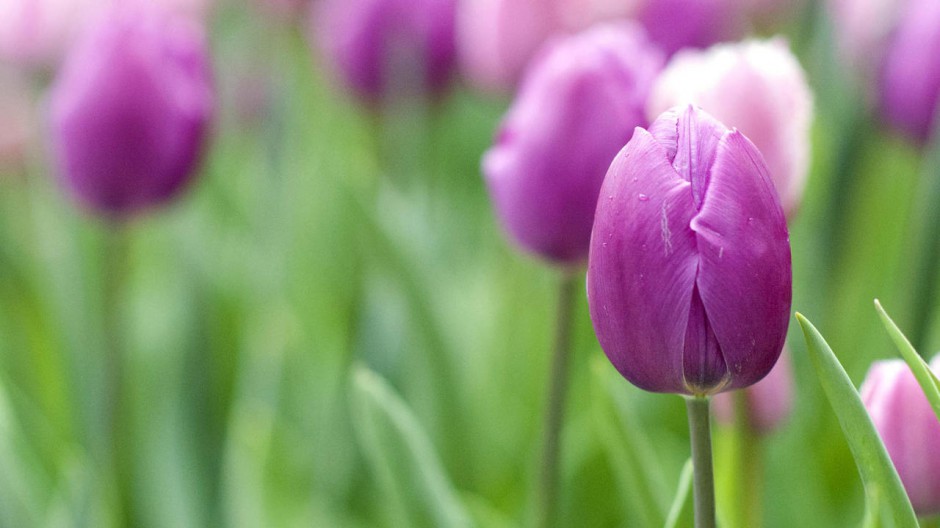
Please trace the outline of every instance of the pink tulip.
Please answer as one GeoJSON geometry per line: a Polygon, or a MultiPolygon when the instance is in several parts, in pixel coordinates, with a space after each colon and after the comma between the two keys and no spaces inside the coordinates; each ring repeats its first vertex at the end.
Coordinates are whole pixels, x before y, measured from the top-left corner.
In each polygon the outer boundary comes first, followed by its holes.
{"type": "Polygon", "coordinates": [[[681,104],[696,104],[727,125],[738,129],[754,142],[763,155],[787,216],[791,217],[799,206],[808,172],[811,143],[810,130],[813,114],[813,98],[803,69],[782,38],[765,41],[748,41],[732,44],[720,44],[706,50],[686,50],[673,57],[654,85],[649,101],[647,115],[652,119],[668,108],[681,104]]]}
{"type": "MultiPolygon", "coordinates": [[[[786,348],[785,348],[776,364],[767,376],[752,386],[744,389],[742,393],[747,403],[747,416],[749,423],[758,434],[768,434],[781,425],[789,416],[792,406],[792,376],[790,362],[786,348]]],[[[715,414],[718,421],[727,424],[732,423],[735,418],[735,399],[738,393],[722,393],[715,396],[713,401],[715,414]]]]}
{"type": "MultiPolygon", "coordinates": [[[[909,496],[916,512],[923,516],[940,514],[940,433],[940,424],[917,380],[905,362],[899,359],[874,362],[860,390],[862,399],[909,496]]],[[[940,373],[940,356],[936,356],[930,364],[934,373],[940,373]]]]}

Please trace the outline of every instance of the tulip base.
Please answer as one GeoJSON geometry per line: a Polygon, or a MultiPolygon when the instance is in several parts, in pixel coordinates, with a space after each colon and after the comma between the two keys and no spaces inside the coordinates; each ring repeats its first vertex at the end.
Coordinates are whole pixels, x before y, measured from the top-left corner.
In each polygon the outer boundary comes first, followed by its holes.
{"type": "Polygon", "coordinates": [[[687,397],[686,401],[690,431],[692,460],[694,469],[693,486],[695,528],[715,528],[716,524],[713,461],[711,440],[709,399],[705,397],[687,397]]]}
{"type": "Polygon", "coordinates": [[[565,398],[567,391],[569,373],[572,315],[578,281],[578,273],[573,270],[566,270],[561,278],[556,319],[556,331],[549,382],[547,404],[544,425],[543,449],[539,473],[538,503],[535,526],[539,528],[548,528],[553,525],[556,514],[555,505],[558,486],[560,443],[560,433],[563,420],[565,398]]]}

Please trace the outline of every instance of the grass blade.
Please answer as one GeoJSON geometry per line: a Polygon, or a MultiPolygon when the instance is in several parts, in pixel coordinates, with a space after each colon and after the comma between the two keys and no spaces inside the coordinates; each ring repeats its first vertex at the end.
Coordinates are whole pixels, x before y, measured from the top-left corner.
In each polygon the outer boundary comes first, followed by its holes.
{"type": "Polygon", "coordinates": [[[690,458],[684,466],[680,475],[678,489],[671,507],[665,524],[665,528],[692,528],[694,523],[694,516],[692,496],[693,466],[692,461],[690,458]]]}
{"type": "Polygon", "coordinates": [[[803,331],[812,362],[825,393],[837,417],[854,458],[863,482],[868,502],[878,501],[880,506],[890,507],[896,528],[918,528],[918,523],[910,501],[896,471],[852,382],[825,340],[814,326],[798,312],[796,317],[803,331]]]}
{"type": "Polygon", "coordinates": [[[406,405],[379,376],[360,365],[353,370],[352,400],[354,425],[367,459],[377,477],[384,492],[391,500],[391,505],[397,525],[413,527],[467,527],[471,525],[470,518],[446,475],[427,435],[406,405]]]}

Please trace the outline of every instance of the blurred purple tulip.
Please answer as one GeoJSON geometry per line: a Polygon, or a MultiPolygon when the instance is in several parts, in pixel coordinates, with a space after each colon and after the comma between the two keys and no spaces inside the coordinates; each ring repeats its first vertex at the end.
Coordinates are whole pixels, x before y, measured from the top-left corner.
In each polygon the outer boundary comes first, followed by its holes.
{"type": "Polygon", "coordinates": [[[313,37],[320,45],[343,82],[368,101],[376,102],[388,97],[442,92],[449,84],[456,62],[455,26],[456,22],[456,0],[323,0],[314,11],[313,37]]]}
{"type": "Polygon", "coordinates": [[[904,14],[893,32],[881,70],[880,101],[881,113],[889,123],[921,142],[928,141],[933,125],[940,89],[940,4],[937,0],[909,0],[904,14]]]}
{"type": "Polygon", "coordinates": [[[882,60],[887,39],[897,21],[899,13],[908,0],[828,0],[828,9],[834,32],[836,43],[842,58],[852,64],[854,68],[866,74],[872,74],[882,60]]]}
{"type": "Polygon", "coordinates": [[[113,217],[123,217],[142,209],[166,202],[178,193],[191,178],[203,148],[214,102],[208,53],[203,33],[195,22],[151,8],[115,8],[91,27],[68,56],[52,87],[50,96],[51,141],[62,181],[84,205],[113,217]]]}
{"type": "Polygon", "coordinates": [[[514,89],[524,69],[535,53],[550,35],[560,30],[558,20],[550,2],[543,0],[473,0],[460,3],[458,19],[458,49],[462,73],[477,87],[490,91],[510,91],[514,89]]]}
{"type": "MultiPolygon", "coordinates": [[[[776,364],[764,378],[752,386],[745,388],[742,392],[747,403],[747,416],[750,426],[759,434],[768,434],[781,425],[789,417],[792,406],[792,376],[789,357],[785,347],[776,364]]],[[[725,392],[715,396],[713,408],[717,419],[722,423],[729,424],[735,420],[735,392],[725,392]]]]}
{"type": "Polygon", "coordinates": [[[94,5],[93,0],[4,0],[0,5],[0,61],[31,66],[47,64],[56,61],[67,48],[93,11],[94,5]]]}
{"type": "Polygon", "coordinates": [[[636,13],[637,19],[643,24],[653,41],[660,45],[667,53],[671,54],[685,47],[702,48],[721,41],[735,38],[742,34],[745,27],[744,11],[738,1],[728,0],[644,0],[636,13]]]}
{"type": "Polygon", "coordinates": [[[767,41],[748,41],[732,44],[721,44],[704,51],[688,50],[676,54],[655,83],[649,99],[648,114],[651,119],[675,105],[693,104],[700,107],[728,126],[735,127],[753,141],[763,155],[788,218],[795,213],[801,200],[809,165],[810,131],[813,113],[813,99],[804,71],[784,40],[779,38],[767,41]]]}
{"type": "Polygon", "coordinates": [[[574,264],[583,261],[587,255],[598,192],[611,160],[628,139],[634,127],[646,124],[644,111],[650,86],[663,64],[662,54],[648,43],[641,29],[634,24],[600,25],[580,34],[556,40],[542,53],[527,72],[520,91],[499,129],[495,143],[483,158],[483,171],[497,213],[505,229],[521,247],[557,263],[574,264]]]}
{"type": "MultiPolygon", "coordinates": [[[[940,514],[940,447],[940,424],[918,382],[905,362],[899,359],[875,362],[871,367],[860,389],[862,399],[896,468],[916,512],[923,516],[940,514]]],[[[931,369],[936,373],[940,373],[940,356],[936,356],[931,363],[931,369]]]]}
{"type": "Polygon", "coordinates": [[[592,321],[601,346],[618,371],[635,385],[648,391],[706,395],[753,385],[772,369],[783,347],[791,303],[791,267],[789,238],[783,211],[760,152],[741,132],[730,130],[702,110],[689,106],[666,111],[647,130],[639,128],[611,165],[599,197],[588,261],[588,297],[592,321]]]}

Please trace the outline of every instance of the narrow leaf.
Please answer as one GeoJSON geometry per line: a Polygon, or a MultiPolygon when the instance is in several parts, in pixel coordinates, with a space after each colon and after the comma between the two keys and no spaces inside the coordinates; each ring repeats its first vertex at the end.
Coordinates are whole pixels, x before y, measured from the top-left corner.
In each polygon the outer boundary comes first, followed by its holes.
{"type": "Polygon", "coordinates": [[[659,472],[651,446],[641,427],[636,424],[624,402],[625,393],[622,389],[626,383],[619,375],[615,381],[609,373],[612,369],[607,361],[599,360],[592,364],[593,381],[591,385],[595,392],[592,396],[592,409],[595,426],[613,466],[613,470],[620,488],[621,495],[630,501],[631,512],[635,513],[638,523],[643,526],[659,526],[665,521],[666,492],[665,485],[658,480],[659,472]]]}
{"type": "Polygon", "coordinates": [[[877,501],[883,506],[890,508],[896,528],[918,528],[917,519],[896,471],[853,384],[829,346],[813,325],[798,312],[796,317],[802,329],[814,368],[830,403],[836,414],[861,476],[869,503],[877,501]]]}
{"type": "Polygon", "coordinates": [[[928,399],[935,414],[940,421],[940,384],[928,365],[917,352],[896,324],[885,311],[877,299],[873,301],[884,326],[903,358],[907,363],[928,399]]]}
{"type": "Polygon", "coordinates": [[[471,525],[470,518],[446,475],[427,435],[407,406],[379,376],[360,365],[353,369],[352,397],[354,426],[367,460],[378,480],[384,494],[389,498],[396,525],[412,527],[466,527],[471,525]]]}
{"type": "Polygon", "coordinates": [[[692,486],[693,478],[693,466],[692,461],[690,458],[685,464],[680,475],[678,488],[665,524],[665,528],[692,528],[694,523],[694,516],[692,486]]]}

